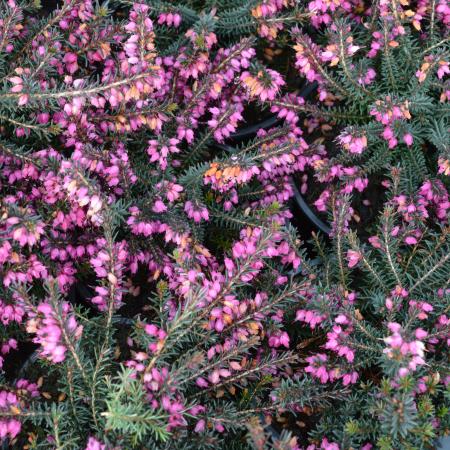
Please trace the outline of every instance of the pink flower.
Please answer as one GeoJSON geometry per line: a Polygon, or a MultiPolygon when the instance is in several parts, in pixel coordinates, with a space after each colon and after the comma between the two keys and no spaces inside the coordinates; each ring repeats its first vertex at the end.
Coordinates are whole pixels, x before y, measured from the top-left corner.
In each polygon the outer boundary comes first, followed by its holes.
{"type": "Polygon", "coordinates": [[[197,422],[197,423],[194,430],[195,432],[200,433],[204,431],[205,429],[206,423],[204,419],[202,419],[197,422]]]}
{"type": "Polygon", "coordinates": [[[418,243],[416,242],[418,242],[416,238],[412,236],[407,236],[405,239],[405,243],[409,245],[414,245],[418,243]]]}
{"type": "Polygon", "coordinates": [[[23,89],[23,82],[22,78],[18,77],[19,76],[15,76],[7,79],[14,85],[10,90],[11,92],[16,93],[21,92],[23,89]]]}
{"type": "Polygon", "coordinates": [[[349,322],[348,318],[345,315],[341,314],[336,317],[335,322],[339,324],[348,324],[349,322]]]}
{"type": "Polygon", "coordinates": [[[313,329],[319,324],[326,320],[327,316],[323,314],[321,314],[317,311],[311,310],[298,310],[296,313],[296,320],[299,321],[307,323],[310,327],[312,329],[313,329]]]}
{"type": "Polygon", "coordinates": [[[401,363],[403,367],[399,368],[398,376],[402,377],[406,376],[411,371],[415,371],[418,366],[425,364],[424,354],[425,350],[425,344],[418,338],[422,339],[426,337],[427,333],[420,328],[415,331],[415,338],[418,340],[408,340],[400,324],[390,322],[392,323],[388,323],[388,329],[393,333],[389,336],[384,338],[384,342],[389,345],[382,351],[388,358],[397,362],[401,363]]]}
{"type": "Polygon", "coordinates": [[[279,90],[285,83],[280,74],[272,69],[266,69],[258,72],[256,76],[247,71],[243,72],[240,78],[244,86],[246,86],[251,97],[258,97],[263,102],[267,100],[274,100],[279,90]]]}
{"type": "Polygon", "coordinates": [[[364,76],[364,74],[359,77],[358,79],[358,83],[364,86],[371,84],[376,77],[376,73],[374,69],[373,68],[369,68],[366,73],[364,76]]]}
{"type": "Polygon", "coordinates": [[[198,377],[196,380],[196,384],[200,387],[205,388],[209,386],[208,382],[203,378],[202,377],[198,377]]]}
{"type": "Polygon", "coordinates": [[[148,335],[152,336],[156,336],[158,331],[158,328],[153,324],[148,324],[146,325],[145,326],[145,331],[148,335]]]}
{"type": "Polygon", "coordinates": [[[378,236],[372,236],[368,238],[369,243],[375,248],[379,248],[378,249],[382,248],[380,240],[378,236]]]}
{"type": "Polygon", "coordinates": [[[168,26],[172,26],[177,27],[181,24],[182,18],[179,14],[175,13],[161,13],[158,18],[158,24],[163,25],[161,24],[165,24],[168,26]]]}
{"type": "Polygon", "coordinates": [[[278,334],[272,334],[269,338],[269,346],[272,347],[277,348],[281,346],[283,346],[287,348],[289,348],[289,336],[286,332],[282,332],[278,334]]]}
{"type": "MultiPolygon", "coordinates": [[[[439,61],[439,67],[437,73],[438,78],[441,79],[447,74],[447,75],[450,74],[450,70],[449,63],[445,61],[439,61]]],[[[450,7],[448,7],[447,12],[447,13],[450,18],[450,7]]]]}
{"type": "Polygon", "coordinates": [[[77,341],[81,336],[83,327],[77,323],[74,317],[71,313],[71,306],[67,303],[62,303],[60,312],[56,313],[50,303],[43,302],[38,305],[36,312],[32,310],[28,312],[29,319],[26,326],[27,332],[37,334],[33,341],[41,346],[39,354],[54,363],[62,362],[65,358],[65,354],[67,350],[63,336],[63,333],[70,336],[77,341]],[[60,326],[64,327],[64,331],[60,326]]]}
{"type": "Polygon", "coordinates": [[[90,437],[87,443],[85,450],[105,450],[106,448],[107,447],[95,438],[94,437],[90,437]]]}
{"type": "Polygon", "coordinates": [[[363,134],[359,135],[351,131],[348,133],[344,133],[337,137],[338,141],[342,146],[345,149],[351,153],[357,154],[361,154],[367,146],[367,137],[363,134]]]}
{"type": "Polygon", "coordinates": [[[408,134],[403,135],[403,140],[406,144],[407,146],[411,146],[413,143],[413,137],[410,133],[406,133],[408,134]]]}
{"type": "Polygon", "coordinates": [[[415,330],[415,335],[417,339],[422,340],[426,337],[427,337],[428,333],[424,330],[420,328],[419,328],[415,330]]]}
{"type": "Polygon", "coordinates": [[[156,213],[161,213],[167,211],[167,207],[166,206],[161,200],[156,200],[152,208],[152,210],[156,213]]]}
{"type": "Polygon", "coordinates": [[[67,53],[66,53],[63,59],[64,62],[69,73],[70,74],[72,74],[76,72],[78,68],[77,62],[78,56],[74,53],[69,53],[71,52],[67,53]]]}
{"type": "Polygon", "coordinates": [[[21,106],[22,106],[28,103],[29,99],[29,98],[28,94],[24,94],[19,96],[18,105],[21,106]]]}
{"type": "Polygon", "coordinates": [[[362,258],[362,254],[359,252],[352,250],[348,250],[347,253],[348,267],[351,268],[355,267],[359,262],[362,258]]]}
{"type": "Polygon", "coordinates": [[[184,209],[188,217],[194,220],[194,222],[199,223],[203,219],[206,221],[210,220],[209,219],[209,215],[208,210],[204,207],[194,206],[194,205],[191,201],[187,201],[185,204],[185,208],[184,209]]]}
{"type": "Polygon", "coordinates": [[[343,385],[346,386],[350,384],[355,384],[357,381],[359,377],[358,373],[354,371],[353,372],[344,374],[342,378],[343,385]]]}

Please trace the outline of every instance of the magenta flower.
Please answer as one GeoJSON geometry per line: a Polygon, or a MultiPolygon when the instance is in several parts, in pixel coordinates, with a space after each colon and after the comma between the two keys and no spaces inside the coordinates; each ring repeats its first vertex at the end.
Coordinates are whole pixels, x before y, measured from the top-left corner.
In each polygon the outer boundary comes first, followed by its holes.
{"type": "Polygon", "coordinates": [[[359,262],[362,258],[362,254],[359,252],[352,250],[348,250],[347,253],[348,267],[351,268],[355,267],[359,262]]]}
{"type": "Polygon", "coordinates": [[[89,437],[85,450],[105,450],[106,448],[105,444],[102,444],[101,441],[100,441],[93,437],[89,437]]]}
{"type": "Polygon", "coordinates": [[[49,303],[39,303],[36,311],[27,312],[30,318],[27,322],[26,326],[27,332],[37,334],[33,341],[41,346],[39,354],[54,363],[62,362],[65,358],[65,354],[67,350],[66,344],[63,335],[65,334],[76,340],[80,339],[82,333],[83,327],[77,324],[75,317],[71,313],[71,306],[67,303],[61,304],[61,312],[57,314],[49,303]],[[64,333],[61,327],[65,328],[64,333]]]}
{"type": "Polygon", "coordinates": [[[406,133],[408,134],[403,135],[403,140],[406,144],[407,146],[411,146],[413,143],[413,137],[410,133],[406,133]]]}
{"type": "Polygon", "coordinates": [[[342,134],[338,137],[338,141],[343,147],[345,149],[351,153],[361,154],[367,146],[367,137],[364,135],[359,136],[355,136],[350,133],[348,134],[342,134]]]}
{"type": "Polygon", "coordinates": [[[209,219],[209,214],[207,208],[204,207],[194,206],[194,203],[190,201],[185,202],[185,207],[184,209],[188,217],[192,219],[197,223],[201,222],[202,219],[206,221],[210,220],[209,219]]]}

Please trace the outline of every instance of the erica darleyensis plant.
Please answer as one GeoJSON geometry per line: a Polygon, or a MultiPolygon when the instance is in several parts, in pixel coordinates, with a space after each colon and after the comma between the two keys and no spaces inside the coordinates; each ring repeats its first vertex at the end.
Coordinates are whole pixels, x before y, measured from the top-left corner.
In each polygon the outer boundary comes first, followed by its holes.
{"type": "MultiPolygon", "coordinates": [[[[65,2],[50,16],[39,20],[34,3],[8,1],[1,6],[0,180],[2,192],[0,207],[0,254],[2,342],[1,363],[17,350],[34,355],[21,371],[11,366],[2,377],[4,402],[0,407],[0,437],[20,449],[27,441],[28,448],[113,448],[172,447],[175,441],[197,449],[224,445],[229,435],[242,440],[247,417],[273,412],[278,407],[268,393],[288,373],[297,356],[289,348],[284,318],[303,294],[307,281],[291,283],[290,276],[300,267],[296,238],[284,228],[290,214],[282,207],[292,194],[288,177],[303,165],[309,149],[295,125],[260,132],[254,140],[233,151],[220,145],[243,123],[244,108],[249,104],[262,105],[274,100],[284,81],[276,71],[264,67],[256,58],[252,39],[245,38],[226,48],[218,45],[211,14],[206,15],[171,48],[157,38],[161,28],[179,23],[177,18],[152,21],[150,6],[138,3],[111,12],[106,5],[74,0],[65,2]],[[25,371],[38,380],[37,387],[25,380],[11,380],[25,371]]],[[[321,402],[320,393],[307,402],[321,402]]]]}
{"type": "Polygon", "coordinates": [[[391,198],[384,207],[372,236],[363,241],[346,225],[351,213],[347,198],[335,198],[333,202],[334,220],[336,226],[332,253],[325,253],[323,245],[317,238],[316,243],[323,264],[303,306],[296,313],[296,322],[311,330],[309,336],[318,340],[321,344],[303,359],[302,376],[282,382],[272,395],[280,401],[290,402],[296,397],[301,405],[304,382],[311,380],[334,389],[339,385],[342,393],[349,389],[347,401],[338,401],[323,409],[300,409],[295,412],[300,417],[318,417],[316,428],[310,436],[317,442],[317,448],[434,448],[436,437],[448,431],[448,389],[449,301],[448,296],[449,246],[447,225],[429,226],[419,214],[412,220],[399,210],[394,197],[400,185],[401,174],[396,168],[392,174],[391,198]],[[420,236],[413,245],[404,239],[413,231],[420,230],[420,236]]]}
{"type": "Polygon", "coordinates": [[[308,127],[318,138],[323,151],[312,161],[311,174],[323,187],[315,204],[320,211],[326,210],[335,189],[346,195],[352,192],[358,195],[367,211],[382,196],[387,183],[386,170],[390,165],[402,163],[410,175],[407,181],[417,186],[437,174],[448,175],[449,87],[449,22],[450,11],[446,2],[421,1],[417,2],[373,2],[365,6],[359,2],[327,2],[316,1],[308,3],[308,9],[313,12],[311,23],[315,34],[299,28],[290,29],[295,51],[295,65],[302,77],[317,86],[316,101],[309,101],[290,93],[282,100],[275,100],[272,110],[289,121],[298,122],[300,116],[304,117],[308,127]]]}
{"type": "Polygon", "coordinates": [[[448,210],[450,205],[446,188],[448,141],[448,10],[443,2],[380,3],[263,1],[259,2],[149,2],[94,3],[89,0],[65,0],[49,17],[42,14],[36,3],[8,0],[0,7],[0,321],[0,440],[11,448],[88,449],[327,448],[426,448],[448,430],[448,210]],[[300,173],[305,190],[309,176],[323,184],[317,206],[332,215],[331,248],[315,239],[317,258],[310,261],[299,248],[301,242],[286,221],[292,217],[286,205],[293,194],[291,179],[300,173]],[[295,69],[317,88],[319,104],[307,103],[274,67],[267,67],[258,59],[263,41],[274,52],[285,47],[289,35],[295,40],[295,69]],[[387,189],[379,225],[367,227],[370,237],[360,237],[351,229],[359,211],[351,208],[349,195],[373,185],[387,189]],[[253,138],[232,147],[232,136],[254,112],[269,108],[282,119],[272,128],[260,129],[253,138]],[[316,37],[291,26],[309,18],[316,37]]]}
{"type": "MultiPolygon", "coordinates": [[[[305,21],[312,15],[303,2],[292,0],[266,0],[262,1],[248,0],[231,0],[221,1],[209,0],[197,1],[193,0],[177,1],[170,1],[150,0],[145,3],[149,6],[149,15],[161,28],[160,39],[171,41],[178,39],[181,31],[185,31],[197,24],[205,13],[211,11],[216,33],[220,40],[233,41],[242,37],[256,34],[273,43],[283,30],[289,30],[290,25],[305,21]]],[[[123,3],[132,4],[128,1],[123,3]]]]}

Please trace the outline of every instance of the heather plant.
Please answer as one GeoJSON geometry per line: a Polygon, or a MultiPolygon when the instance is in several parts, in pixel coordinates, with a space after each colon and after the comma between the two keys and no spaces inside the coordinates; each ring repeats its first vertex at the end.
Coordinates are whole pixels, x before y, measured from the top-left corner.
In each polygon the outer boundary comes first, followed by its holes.
{"type": "MultiPolygon", "coordinates": [[[[125,264],[132,274],[145,264],[155,280],[163,273],[171,277],[173,261],[168,255],[175,248],[193,261],[205,264],[210,253],[203,247],[208,222],[235,230],[277,214],[281,220],[289,215],[279,209],[289,195],[287,176],[298,168],[300,154],[307,148],[298,128],[273,130],[233,153],[211,148],[211,143],[224,141],[243,120],[243,108],[250,102],[272,100],[284,82],[274,70],[266,69],[255,60],[251,40],[245,39],[231,47],[212,50],[217,40],[213,32],[191,29],[186,34],[186,45],[179,48],[176,55],[158,56],[154,43],[154,34],[147,6],[134,5],[125,23],[110,21],[107,6],[68,2],[40,27],[31,15],[25,15],[24,23],[11,27],[20,30],[21,38],[14,40],[5,32],[4,92],[2,98],[4,133],[2,145],[3,231],[2,258],[5,288],[14,283],[45,279],[49,271],[43,259],[55,266],[59,288],[64,294],[73,283],[78,269],[88,263],[98,278],[107,278],[109,260],[101,250],[106,244],[103,209],[107,209],[110,222],[119,226],[117,242],[111,245],[118,256],[113,260],[121,274],[125,264]],[[36,248],[42,249],[43,258],[39,258],[36,248]],[[241,190],[245,200],[238,203],[241,190]]],[[[25,10],[12,3],[5,6],[5,21],[11,24],[21,19],[25,10]]],[[[101,292],[93,301],[102,311],[105,307],[101,292]]],[[[229,245],[231,236],[223,236],[223,245],[229,245]]],[[[118,289],[116,303],[121,304],[121,295],[118,289]]]]}
{"type": "MultiPolygon", "coordinates": [[[[290,277],[272,266],[277,263],[289,265],[289,235],[275,223],[263,228],[245,228],[222,265],[212,262],[212,268],[191,267],[181,256],[176,265],[176,272],[170,282],[159,281],[145,311],[134,321],[125,321],[125,337],[121,340],[114,339],[123,322],[114,314],[116,290],[121,284],[118,271],[112,269],[104,286],[109,301],[107,314],[93,316],[78,308],[70,309],[61,296],[55,279],[46,281],[46,296],[44,302],[20,287],[14,290],[17,301],[30,311],[26,325],[27,331],[36,335],[40,358],[51,363],[40,395],[53,401],[24,403],[1,416],[13,439],[21,428],[19,420],[32,423],[30,439],[36,445],[47,447],[88,448],[105,445],[109,448],[171,448],[177,441],[187,448],[209,448],[213,445],[224,446],[224,437],[239,439],[247,418],[266,411],[274,411],[278,406],[268,398],[270,387],[279,379],[288,376],[290,364],[297,360],[297,355],[288,351],[289,337],[283,329],[283,311],[295,305],[308,285],[308,281],[286,283],[290,277]],[[13,417],[15,429],[6,419],[13,417]],[[251,285],[252,280],[259,280],[256,286],[251,285]]],[[[311,405],[321,401],[321,392],[311,395],[311,405]]]]}
{"type": "Polygon", "coordinates": [[[11,448],[125,449],[132,448],[373,448],[430,448],[436,437],[448,432],[448,194],[446,188],[448,140],[448,7],[442,2],[422,2],[412,5],[380,2],[366,8],[358,2],[154,2],[93,3],[89,0],[66,0],[49,16],[42,14],[38,3],[9,0],[0,7],[0,189],[0,340],[0,439],[11,448]],[[303,194],[311,178],[320,183],[319,209],[328,211],[332,222],[331,243],[314,238],[314,258],[308,257],[291,225],[288,203],[293,194],[292,177],[301,176],[303,194]],[[286,50],[291,37],[296,41],[296,69],[317,87],[319,104],[307,103],[272,65],[268,67],[258,59],[262,45],[286,50]],[[376,190],[383,185],[381,217],[368,225],[369,239],[357,233],[353,220],[359,215],[356,191],[376,190]],[[272,128],[259,130],[253,138],[230,147],[234,132],[266,108],[281,118],[272,128]],[[303,31],[291,27],[310,19],[303,31]]]}
{"type": "Polygon", "coordinates": [[[340,197],[333,199],[334,222],[336,226],[331,253],[325,250],[323,242],[315,238],[322,265],[304,303],[296,313],[296,321],[310,329],[312,334],[304,336],[306,342],[310,339],[317,339],[321,345],[301,361],[304,365],[297,376],[283,382],[272,394],[276,400],[290,402],[297,397],[296,406],[301,405],[304,383],[312,379],[332,389],[339,385],[347,400],[334,402],[319,409],[301,408],[294,411],[299,417],[316,417],[316,427],[309,436],[318,444],[310,448],[434,448],[436,437],[448,431],[448,364],[449,312],[448,289],[449,254],[448,227],[444,224],[436,228],[428,225],[419,213],[412,218],[399,208],[395,198],[400,190],[402,174],[397,168],[392,170],[390,198],[382,211],[373,235],[363,242],[348,226],[351,210],[348,198],[340,197]],[[407,237],[419,229],[421,234],[414,244],[407,243],[407,237]]]}
{"type": "MultiPolygon", "coordinates": [[[[309,175],[316,182],[322,183],[323,188],[316,187],[313,195],[320,194],[314,203],[319,211],[325,211],[335,190],[344,194],[355,193],[360,200],[358,210],[378,200],[375,211],[381,206],[379,200],[383,198],[390,166],[401,163],[409,173],[404,190],[417,189],[430,178],[435,179],[437,174],[448,175],[448,158],[449,42],[448,27],[450,11],[446,2],[391,2],[379,1],[365,7],[358,2],[315,2],[308,3],[308,9],[313,12],[311,23],[314,33],[307,29],[292,28],[291,32],[296,58],[295,64],[302,77],[317,86],[317,102],[308,101],[292,93],[273,103],[272,111],[291,122],[299,123],[299,116],[305,117],[305,124],[316,137],[321,150],[314,159],[309,175]]],[[[303,180],[304,190],[308,184],[303,180]]]]}
{"type": "MultiPolygon", "coordinates": [[[[300,22],[306,22],[311,13],[302,2],[290,0],[273,0],[260,2],[253,0],[237,0],[171,1],[149,0],[145,3],[149,6],[149,14],[154,21],[163,27],[161,39],[176,39],[180,37],[176,30],[185,30],[193,26],[202,19],[203,14],[212,12],[210,26],[213,26],[216,33],[220,40],[231,42],[244,36],[257,34],[266,40],[275,43],[275,38],[279,37],[280,30],[289,30],[289,27],[300,22]]],[[[132,3],[121,0],[122,5],[132,3]]]]}
{"type": "Polygon", "coordinates": [[[184,33],[184,38],[168,49],[164,39],[158,40],[147,4],[134,4],[126,11],[76,0],[63,3],[50,17],[37,18],[37,5],[10,1],[2,5],[1,164],[1,281],[2,359],[30,342],[38,359],[26,368],[36,383],[14,378],[24,371],[5,371],[2,393],[0,436],[14,446],[65,448],[141,447],[145,442],[170,447],[176,438],[196,448],[220,444],[235,429],[242,429],[248,416],[277,408],[268,398],[269,386],[288,374],[296,355],[282,351],[289,346],[289,338],[283,326],[286,307],[302,295],[301,284],[285,285],[300,263],[295,238],[283,228],[289,212],[282,206],[292,194],[288,176],[298,170],[308,146],[297,127],[279,127],[263,133],[234,151],[219,146],[243,121],[244,108],[251,103],[264,104],[274,99],[284,82],[278,73],[256,61],[251,37],[219,49],[208,14],[184,33]],[[202,398],[214,399],[209,406],[202,398]],[[243,419],[232,425],[236,415],[243,419]]]}
{"type": "MultiPolygon", "coordinates": [[[[317,95],[309,101],[296,94],[299,80],[286,87],[290,93],[272,102],[272,112],[293,126],[299,126],[302,117],[304,128],[318,142],[302,169],[301,185],[302,193],[308,192],[319,211],[326,211],[332,192],[336,190],[346,193],[354,192],[359,208],[372,220],[382,205],[389,166],[402,162],[410,172],[409,184],[418,187],[437,173],[447,175],[448,145],[448,96],[449,52],[448,27],[450,12],[446,2],[381,2],[365,5],[358,1],[339,2],[319,1],[301,2],[280,1],[240,2],[237,8],[230,2],[215,4],[214,28],[223,40],[227,32],[234,38],[256,32],[263,40],[266,60],[286,71],[284,65],[295,65],[301,78],[317,87],[317,95]],[[272,56],[284,52],[281,63],[272,56]],[[288,50],[289,42],[295,52],[294,59],[288,50]]],[[[183,5],[150,2],[154,15],[162,9],[183,11],[183,5]]],[[[206,1],[202,6],[206,11],[209,5],[206,1]]]]}

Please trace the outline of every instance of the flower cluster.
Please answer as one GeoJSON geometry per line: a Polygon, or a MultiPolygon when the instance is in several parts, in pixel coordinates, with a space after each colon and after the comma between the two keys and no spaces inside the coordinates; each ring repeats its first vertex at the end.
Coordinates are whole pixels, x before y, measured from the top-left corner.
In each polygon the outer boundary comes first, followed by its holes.
{"type": "Polygon", "coordinates": [[[301,76],[311,83],[317,83],[319,105],[309,102],[294,94],[288,94],[282,99],[273,101],[272,111],[283,117],[298,121],[298,114],[306,115],[311,131],[320,129],[329,143],[322,147],[325,151],[318,153],[310,164],[310,169],[319,181],[326,184],[318,202],[321,211],[329,208],[331,199],[330,182],[339,186],[332,188],[346,194],[354,191],[367,192],[369,188],[384,191],[379,177],[386,177],[385,166],[386,161],[393,165],[400,162],[420,161],[423,175],[419,181],[425,182],[428,170],[435,170],[428,163],[429,148],[438,148],[437,161],[439,173],[448,174],[448,147],[445,142],[445,121],[440,110],[448,100],[448,56],[445,51],[446,33],[445,17],[437,12],[443,7],[423,2],[409,9],[404,5],[392,5],[385,2],[365,8],[357,2],[341,2],[315,1],[309,3],[309,9],[315,13],[311,21],[315,27],[326,27],[325,38],[320,46],[306,31],[296,27],[292,28],[293,47],[296,52],[296,66],[301,76]],[[408,59],[405,63],[399,53],[405,49],[417,42],[422,52],[419,60],[408,59]],[[430,26],[436,34],[436,47],[431,46],[417,33],[422,31],[430,26]],[[423,20],[433,6],[436,16],[432,24],[423,20]],[[373,22],[368,33],[368,17],[374,14],[383,19],[373,22]],[[367,40],[358,41],[358,32],[367,35],[367,40]],[[372,42],[367,52],[363,42],[372,42]],[[335,141],[343,151],[336,152],[335,141]],[[346,23],[341,20],[342,15],[346,17],[346,23]],[[425,104],[420,100],[427,97],[425,104]]]}
{"type": "Polygon", "coordinates": [[[445,1],[362,2],[358,0],[270,0],[210,3],[149,0],[113,5],[83,0],[61,2],[51,16],[37,14],[38,2],[6,0],[0,8],[0,69],[4,88],[0,93],[0,294],[0,440],[12,448],[63,447],[91,450],[182,447],[190,450],[217,447],[316,449],[430,447],[448,428],[448,350],[450,332],[448,272],[450,268],[448,107],[449,91],[448,30],[450,11],[445,1]],[[328,239],[310,236],[302,218],[296,221],[301,239],[289,223],[293,195],[314,224],[321,224],[307,203],[331,220],[328,239]],[[261,127],[247,127],[261,118],[261,127]]]}
{"type": "Polygon", "coordinates": [[[41,346],[40,351],[40,355],[45,358],[54,363],[62,362],[65,358],[68,342],[68,336],[73,340],[78,340],[81,336],[82,330],[82,326],[78,325],[74,316],[70,312],[70,306],[67,302],[57,306],[60,311],[56,311],[52,305],[46,302],[39,304],[35,310],[28,313],[29,318],[26,323],[26,331],[37,336],[32,340],[41,346]]]}
{"type": "Polygon", "coordinates": [[[14,388],[9,390],[4,390],[4,387],[0,392],[0,410],[2,413],[6,413],[0,420],[0,439],[8,438],[14,440],[21,430],[21,423],[18,419],[22,408],[26,406],[31,399],[39,397],[39,388],[37,384],[31,383],[24,379],[18,379],[14,388]]]}
{"type": "Polygon", "coordinates": [[[402,377],[406,376],[411,371],[415,371],[419,365],[425,364],[424,355],[425,344],[421,341],[427,336],[427,332],[421,328],[415,329],[415,340],[408,342],[403,339],[401,332],[401,325],[397,323],[389,323],[388,328],[392,334],[384,339],[385,343],[389,346],[382,351],[385,353],[387,358],[400,362],[403,366],[398,371],[398,375],[402,377]]]}

